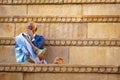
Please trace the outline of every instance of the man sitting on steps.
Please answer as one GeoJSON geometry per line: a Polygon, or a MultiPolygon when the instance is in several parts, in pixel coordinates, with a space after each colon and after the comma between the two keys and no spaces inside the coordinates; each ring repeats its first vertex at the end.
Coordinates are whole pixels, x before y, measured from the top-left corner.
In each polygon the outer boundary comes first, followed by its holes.
{"type": "Polygon", "coordinates": [[[17,62],[31,62],[41,64],[46,64],[46,62],[44,58],[44,53],[46,52],[46,48],[43,48],[44,42],[44,37],[40,35],[34,33],[38,30],[37,29],[36,24],[33,22],[29,22],[27,25],[27,33],[22,33],[19,35],[15,37],[16,44],[15,46],[16,58],[17,62]]]}

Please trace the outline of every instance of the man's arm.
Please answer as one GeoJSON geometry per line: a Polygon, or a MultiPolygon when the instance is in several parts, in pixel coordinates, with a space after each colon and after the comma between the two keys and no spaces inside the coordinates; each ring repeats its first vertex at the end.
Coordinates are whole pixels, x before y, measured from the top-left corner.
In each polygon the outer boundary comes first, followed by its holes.
{"type": "Polygon", "coordinates": [[[27,35],[22,34],[22,35],[32,47],[35,47],[33,43],[30,41],[32,40],[30,40],[25,36],[27,35]]]}

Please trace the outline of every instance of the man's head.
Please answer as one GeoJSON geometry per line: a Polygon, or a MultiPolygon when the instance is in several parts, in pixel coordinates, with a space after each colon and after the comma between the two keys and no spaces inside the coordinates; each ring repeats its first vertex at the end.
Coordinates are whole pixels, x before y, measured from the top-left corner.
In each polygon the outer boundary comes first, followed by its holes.
{"type": "Polygon", "coordinates": [[[33,22],[28,22],[27,25],[27,31],[26,29],[28,36],[29,34],[32,38],[33,36],[37,30],[36,24],[33,22]]]}
{"type": "Polygon", "coordinates": [[[33,33],[34,34],[37,30],[36,24],[33,22],[28,22],[27,25],[27,31],[28,33],[30,29],[33,33]]]}

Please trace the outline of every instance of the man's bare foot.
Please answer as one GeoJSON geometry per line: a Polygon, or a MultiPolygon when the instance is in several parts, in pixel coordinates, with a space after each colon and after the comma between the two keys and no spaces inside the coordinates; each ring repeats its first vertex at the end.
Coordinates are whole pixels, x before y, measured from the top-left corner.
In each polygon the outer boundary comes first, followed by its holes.
{"type": "Polygon", "coordinates": [[[61,57],[56,57],[54,61],[54,64],[62,64],[63,62],[63,58],[61,57]]]}

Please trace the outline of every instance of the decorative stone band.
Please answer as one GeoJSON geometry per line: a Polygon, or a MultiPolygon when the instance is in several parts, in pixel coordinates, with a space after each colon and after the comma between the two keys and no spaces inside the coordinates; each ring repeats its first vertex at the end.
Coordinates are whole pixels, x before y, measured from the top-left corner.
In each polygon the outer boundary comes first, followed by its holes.
{"type": "Polygon", "coordinates": [[[120,48],[120,40],[95,40],[91,39],[77,40],[53,40],[49,39],[51,40],[46,40],[45,43],[47,46],[119,46],[120,48]]]}
{"type": "Polygon", "coordinates": [[[120,0],[0,0],[0,4],[4,5],[8,4],[11,5],[28,5],[29,4],[34,5],[39,4],[37,5],[42,4],[87,4],[85,3],[90,4],[96,4],[94,3],[99,4],[97,3],[102,4],[108,4],[112,3],[110,4],[116,3],[114,4],[118,3],[119,5],[120,1],[120,0]]]}
{"type": "Polygon", "coordinates": [[[0,38],[0,45],[15,45],[15,42],[13,38],[0,38]]]}
{"type": "Polygon", "coordinates": [[[106,15],[102,16],[101,16],[97,15],[99,16],[90,16],[76,17],[42,17],[28,16],[30,17],[26,16],[17,16],[9,17],[11,16],[5,17],[0,17],[0,23],[25,23],[29,21],[33,21],[39,23],[86,23],[84,22],[88,23],[86,22],[91,23],[95,23],[93,22],[102,23],[112,23],[112,22],[116,23],[120,23],[120,16],[118,15],[111,15],[107,16],[108,15],[104,16],[106,15]]]}
{"type": "Polygon", "coordinates": [[[103,65],[101,66],[97,66],[91,65],[93,66],[85,65],[73,65],[59,64],[60,65],[56,64],[43,64],[45,65],[37,64],[0,64],[0,72],[44,72],[49,73],[53,72],[51,73],[57,73],[55,72],[60,73],[73,73],[71,72],[76,73],[105,73],[109,74],[110,73],[112,74],[116,74],[120,73],[120,68],[117,66],[107,66],[103,65]]]}
{"type": "MultiPolygon", "coordinates": [[[[74,40],[66,39],[68,40],[62,39],[46,39],[45,41],[45,45],[48,46],[115,46],[120,47],[120,40],[104,40],[90,39],[82,39],[74,40]]],[[[15,45],[15,42],[13,38],[0,38],[0,45],[15,45]]]]}

